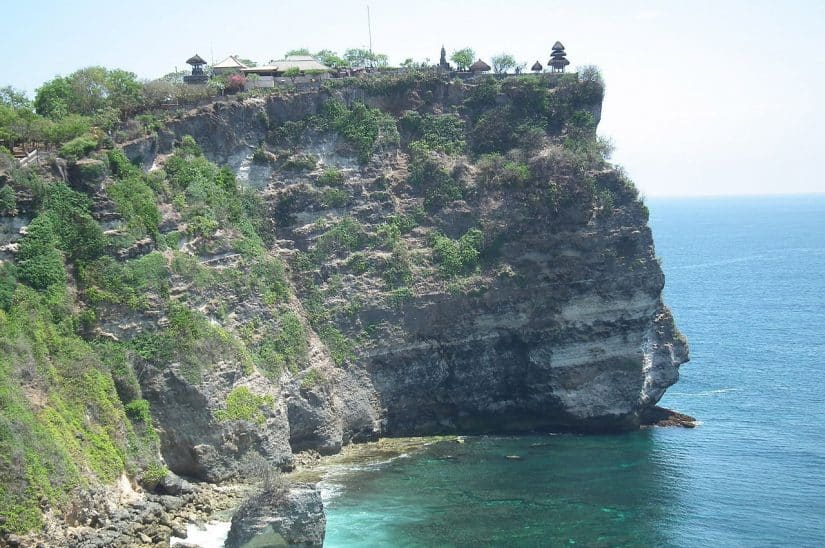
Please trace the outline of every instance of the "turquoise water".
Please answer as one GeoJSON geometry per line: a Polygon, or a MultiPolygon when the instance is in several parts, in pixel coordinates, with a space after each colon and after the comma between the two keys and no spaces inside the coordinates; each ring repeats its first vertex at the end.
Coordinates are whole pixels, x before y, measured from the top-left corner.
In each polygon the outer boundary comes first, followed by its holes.
{"type": "Polygon", "coordinates": [[[329,479],[327,546],[551,546],[567,544],[590,546],[825,546],[825,332],[825,196],[781,197],[648,200],[656,244],[667,279],[666,299],[691,346],[692,361],[682,368],[682,380],[668,391],[661,404],[696,416],[702,423],[697,429],[653,429],[624,435],[604,436],[546,435],[511,437],[471,437],[463,444],[445,441],[410,456],[329,479]],[[524,460],[507,460],[506,455],[521,455],[524,460]]]}

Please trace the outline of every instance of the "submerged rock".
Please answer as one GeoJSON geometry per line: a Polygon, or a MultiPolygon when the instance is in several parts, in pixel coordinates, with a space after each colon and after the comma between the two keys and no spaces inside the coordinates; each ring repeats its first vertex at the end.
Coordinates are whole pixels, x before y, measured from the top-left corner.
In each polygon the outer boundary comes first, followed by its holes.
{"type": "Polygon", "coordinates": [[[642,422],[643,426],[677,427],[690,428],[695,428],[697,425],[697,421],[694,417],[665,408],[659,406],[655,406],[646,410],[642,417],[642,422]]]}

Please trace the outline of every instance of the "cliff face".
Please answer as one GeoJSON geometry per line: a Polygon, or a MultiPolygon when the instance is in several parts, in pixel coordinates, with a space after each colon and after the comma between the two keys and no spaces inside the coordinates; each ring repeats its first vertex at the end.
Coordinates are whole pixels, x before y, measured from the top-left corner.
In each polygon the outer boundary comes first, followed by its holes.
{"type": "MultiPolygon", "coordinates": [[[[68,184],[92,199],[87,213],[106,231],[106,253],[79,262],[72,271],[83,334],[108,377],[107,394],[116,393],[137,429],[156,437],[165,465],[175,473],[216,482],[248,473],[247,462],[261,454],[271,465],[290,469],[295,452],[311,449],[327,455],[349,442],[390,435],[551,429],[609,431],[637,428],[678,375],[678,367],[688,359],[687,347],[660,295],[665,281],[655,255],[645,207],[625,175],[604,160],[604,148],[594,133],[601,112],[602,84],[569,77],[557,81],[531,78],[461,84],[432,79],[368,82],[360,87],[216,103],[169,121],[159,133],[122,146],[125,156],[149,173],[135,171],[116,150],[102,155],[93,177],[70,165],[68,184]]],[[[0,222],[3,258],[19,260],[20,228],[35,212],[21,212],[0,222]]]]}
{"type": "MultiPolygon", "coordinates": [[[[184,135],[193,135],[211,160],[232,166],[248,185],[262,189],[277,229],[272,252],[292,265],[290,273],[301,313],[316,332],[332,326],[349,344],[337,368],[328,355],[340,351],[319,340],[316,357],[323,366],[324,382],[311,389],[286,389],[285,405],[291,449],[333,452],[352,438],[445,432],[515,431],[539,428],[610,430],[633,428],[678,377],[678,366],[687,360],[687,348],[660,296],[665,281],[655,256],[646,210],[620,172],[608,165],[575,166],[552,139],[541,139],[521,159],[539,181],[538,189],[526,183],[490,183],[483,167],[464,158],[441,160],[466,192],[390,242],[377,243],[389,220],[421,208],[421,191],[409,184],[412,156],[391,148],[360,169],[340,137],[306,132],[293,152],[315,154],[321,165],[304,173],[252,164],[251,150],[273,128],[321,114],[327,101],[359,102],[399,116],[408,109],[440,115],[467,101],[468,86],[440,85],[433,89],[374,96],[360,89],[221,105],[170,124],[166,134],[127,146],[126,152],[150,165],[184,135]],[[453,278],[441,275],[431,259],[432,234],[439,231],[456,241],[472,227],[483,227],[485,241],[480,267],[453,278]],[[354,222],[364,244],[332,251],[314,265],[304,259],[316,256],[325,237],[344,220],[354,222]],[[319,174],[330,167],[341,171],[346,198],[335,208],[317,200],[319,174]],[[401,286],[388,281],[387,271],[400,253],[409,276],[401,286]],[[323,322],[313,322],[320,306],[323,322]]],[[[579,105],[580,110],[599,116],[600,97],[593,103],[579,105]]],[[[509,105],[514,97],[500,92],[491,105],[509,105]]]]}

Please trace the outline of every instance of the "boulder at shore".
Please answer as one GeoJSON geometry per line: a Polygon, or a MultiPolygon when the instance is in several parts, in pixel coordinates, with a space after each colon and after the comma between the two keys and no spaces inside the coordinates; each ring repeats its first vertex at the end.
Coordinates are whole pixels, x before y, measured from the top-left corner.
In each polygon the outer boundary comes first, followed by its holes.
{"type": "Polygon", "coordinates": [[[238,510],[232,518],[231,527],[225,544],[225,548],[239,548],[243,546],[266,547],[284,546],[297,547],[321,547],[324,541],[326,521],[320,492],[312,485],[296,484],[286,488],[273,488],[249,498],[238,510]]]}

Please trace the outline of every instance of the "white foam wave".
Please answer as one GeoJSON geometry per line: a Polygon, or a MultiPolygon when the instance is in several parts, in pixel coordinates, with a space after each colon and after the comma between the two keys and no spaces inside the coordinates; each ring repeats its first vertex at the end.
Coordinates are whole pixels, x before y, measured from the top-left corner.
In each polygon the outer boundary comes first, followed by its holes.
{"type": "Polygon", "coordinates": [[[714,396],[727,393],[732,392],[740,391],[740,388],[724,388],[720,389],[691,393],[683,392],[672,392],[672,395],[684,396],[693,397],[697,397],[714,396]]]}
{"type": "Polygon", "coordinates": [[[198,545],[204,548],[222,548],[228,535],[231,526],[231,522],[213,521],[202,525],[192,524],[187,524],[187,535],[186,539],[173,536],[170,539],[170,546],[174,547],[178,542],[198,545]]]}

